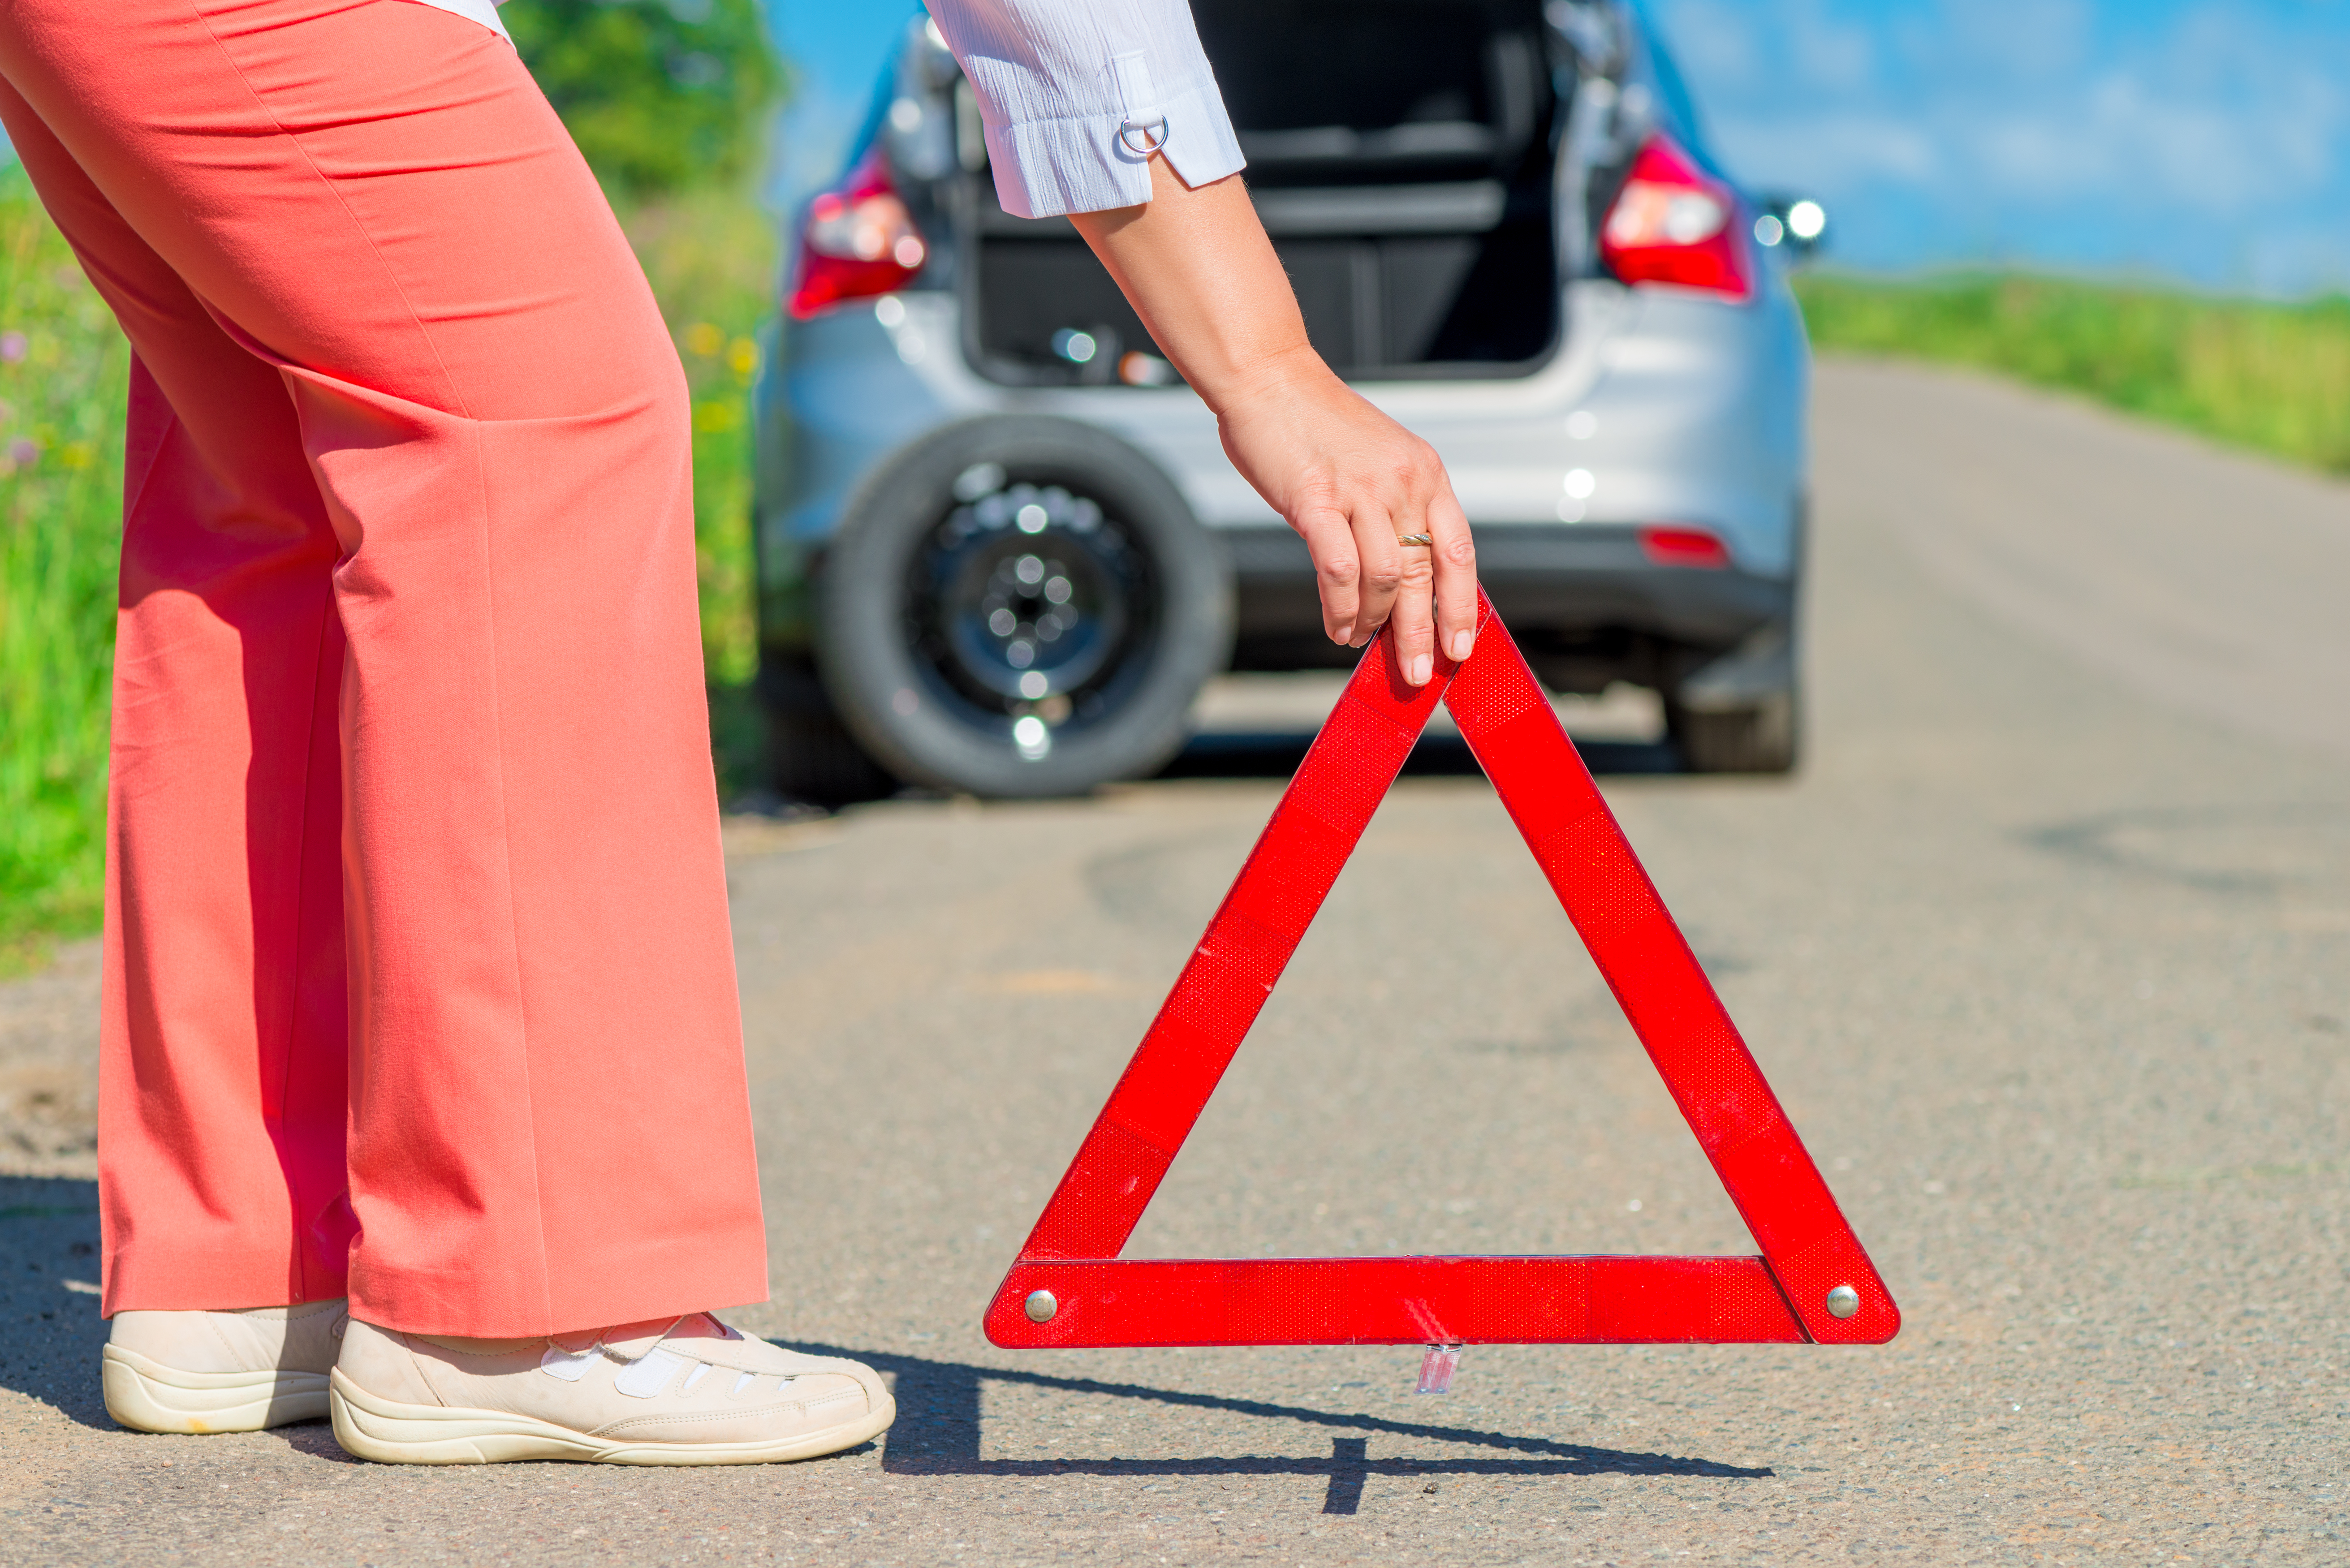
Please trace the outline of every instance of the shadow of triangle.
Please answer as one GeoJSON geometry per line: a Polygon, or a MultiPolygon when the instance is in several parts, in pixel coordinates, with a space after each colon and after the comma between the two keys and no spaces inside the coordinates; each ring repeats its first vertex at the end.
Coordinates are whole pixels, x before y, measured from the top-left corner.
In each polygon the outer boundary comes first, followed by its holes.
{"type": "Polygon", "coordinates": [[[1359,1499],[1362,1477],[1373,1475],[1662,1476],[1743,1480],[1771,1479],[1775,1471],[1672,1454],[1630,1451],[1460,1427],[1393,1420],[1370,1415],[935,1359],[858,1348],[780,1341],[795,1351],[853,1357],[893,1376],[899,1417],[883,1441],[883,1470],[894,1474],[1014,1477],[1067,1475],[1134,1476],[1294,1475],[1330,1478],[1332,1500],[1359,1499]],[[1103,1397],[1408,1439],[1486,1449],[1518,1457],[1367,1458],[1367,1438],[1337,1438],[1331,1458],[1281,1455],[1206,1456],[1174,1459],[1060,1457],[1024,1459],[983,1458],[983,1386],[990,1381],[1079,1396],[1103,1397]]]}

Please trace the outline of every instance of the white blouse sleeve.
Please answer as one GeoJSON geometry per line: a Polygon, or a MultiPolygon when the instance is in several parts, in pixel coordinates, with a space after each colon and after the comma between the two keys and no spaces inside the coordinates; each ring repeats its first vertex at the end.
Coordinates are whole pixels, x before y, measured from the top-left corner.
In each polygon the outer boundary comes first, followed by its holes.
{"type": "Polygon", "coordinates": [[[475,22],[511,42],[511,36],[497,14],[497,5],[504,4],[505,0],[421,0],[423,4],[463,16],[475,22]]]}
{"type": "Polygon", "coordinates": [[[1015,216],[1040,217],[1136,205],[1149,200],[1149,156],[1161,148],[1176,173],[1194,188],[1237,171],[1245,164],[1185,0],[924,0],[949,47],[963,68],[978,101],[1000,202],[1015,216]]]}

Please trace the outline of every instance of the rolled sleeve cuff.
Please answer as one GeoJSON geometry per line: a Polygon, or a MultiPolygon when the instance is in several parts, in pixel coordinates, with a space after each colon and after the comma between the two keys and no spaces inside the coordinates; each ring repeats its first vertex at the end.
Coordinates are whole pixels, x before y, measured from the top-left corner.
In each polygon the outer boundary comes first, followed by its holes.
{"type": "MultiPolygon", "coordinates": [[[[985,137],[1001,207],[1016,217],[1039,218],[1138,205],[1151,199],[1149,152],[1138,152],[1119,138],[1125,115],[1099,115],[986,126],[985,137]]],[[[1239,171],[1246,165],[1220,93],[1211,86],[1195,86],[1161,98],[1151,119],[1164,118],[1163,154],[1185,184],[1196,188],[1239,171]]]]}

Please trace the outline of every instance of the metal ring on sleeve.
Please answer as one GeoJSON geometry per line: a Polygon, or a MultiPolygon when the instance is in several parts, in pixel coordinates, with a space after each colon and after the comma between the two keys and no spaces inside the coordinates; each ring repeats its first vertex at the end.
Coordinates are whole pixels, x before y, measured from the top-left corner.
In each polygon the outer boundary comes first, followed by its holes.
{"type": "Polygon", "coordinates": [[[1168,140],[1168,123],[1165,116],[1161,115],[1152,121],[1139,121],[1129,119],[1122,122],[1118,132],[1118,140],[1130,151],[1146,158],[1163,149],[1168,140]],[[1146,139],[1139,144],[1135,139],[1138,132],[1146,139]]]}

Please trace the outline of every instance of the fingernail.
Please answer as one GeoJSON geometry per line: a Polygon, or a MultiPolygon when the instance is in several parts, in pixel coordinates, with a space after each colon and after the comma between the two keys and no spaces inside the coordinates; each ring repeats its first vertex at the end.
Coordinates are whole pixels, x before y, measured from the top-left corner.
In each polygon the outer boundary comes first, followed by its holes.
{"type": "Polygon", "coordinates": [[[1462,630],[1456,633],[1452,639],[1451,656],[1455,662],[1464,662],[1470,655],[1473,643],[1473,634],[1468,630],[1462,630]]]}
{"type": "Polygon", "coordinates": [[[1352,646],[1353,628],[1351,622],[1338,628],[1335,635],[1335,639],[1344,645],[1352,646]]]}
{"type": "Polygon", "coordinates": [[[1432,675],[1432,659],[1430,655],[1423,654],[1416,657],[1412,661],[1409,676],[1409,682],[1416,686],[1427,684],[1432,675]]]}

